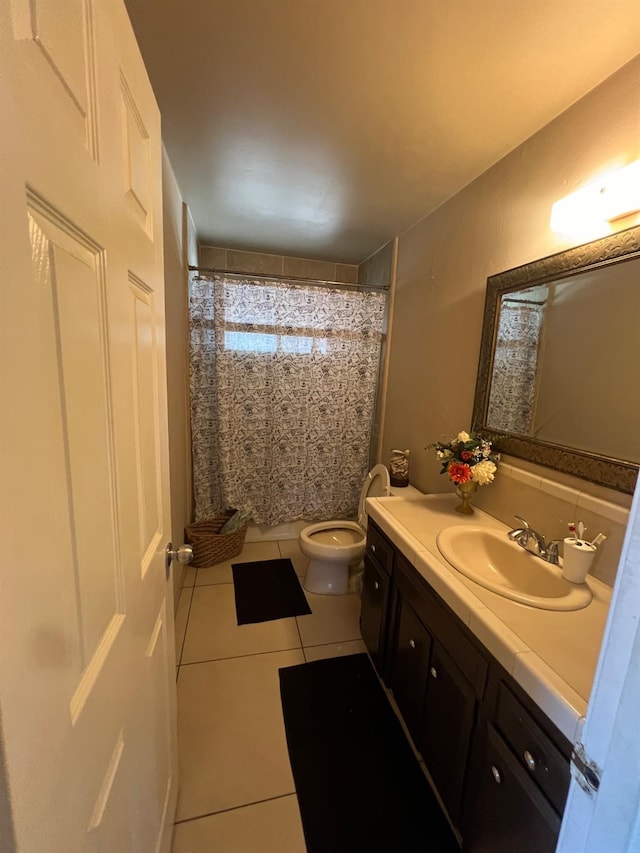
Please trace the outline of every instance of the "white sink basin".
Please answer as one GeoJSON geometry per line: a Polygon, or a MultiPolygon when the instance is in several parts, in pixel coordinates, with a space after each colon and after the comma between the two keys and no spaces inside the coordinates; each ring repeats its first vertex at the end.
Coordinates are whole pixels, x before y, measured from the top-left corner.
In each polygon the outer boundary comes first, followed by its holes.
{"type": "Polygon", "coordinates": [[[458,571],[476,583],[502,596],[536,608],[563,611],[577,610],[586,607],[592,599],[592,592],[587,584],[574,584],[562,579],[560,566],[555,566],[527,552],[515,542],[510,541],[505,533],[487,528],[458,525],[442,530],[437,537],[437,545],[444,558],[458,571]]]}

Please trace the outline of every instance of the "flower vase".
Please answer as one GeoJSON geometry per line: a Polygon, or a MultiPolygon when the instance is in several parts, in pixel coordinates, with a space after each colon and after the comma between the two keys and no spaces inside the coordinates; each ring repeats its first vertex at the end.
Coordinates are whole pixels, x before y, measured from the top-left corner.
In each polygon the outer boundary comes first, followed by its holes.
{"type": "Polygon", "coordinates": [[[456,511],[463,514],[473,514],[474,510],[469,502],[471,497],[477,491],[478,483],[472,480],[466,482],[457,484],[456,489],[456,493],[463,501],[455,507],[456,511]]]}

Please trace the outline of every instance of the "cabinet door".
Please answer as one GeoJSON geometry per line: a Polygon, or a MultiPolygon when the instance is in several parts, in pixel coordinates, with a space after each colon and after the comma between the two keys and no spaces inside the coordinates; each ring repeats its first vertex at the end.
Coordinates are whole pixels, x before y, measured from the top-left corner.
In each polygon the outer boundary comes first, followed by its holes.
{"type": "Polygon", "coordinates": [[[430,636],[411,607],[402,601],[399,617],[392,664],[391,685],[398,706],[414,741],[418,746],[422,733],[422,718],[423,714],[430,654],[432,641],[430,636]]]}
{"type": "Polygon", "coordinates": [[[488,724],[483,754],[476,770],[476,778],[472,777],[469,789],[474,792],[475,801],[471,808],[471,818],[465,834],[465,853],[500,853],[510,851],[521,853],[551,853],[555,850],[560,827],[560,819],[519,764],[493,727],[488,724]]]}
{"type": "Polygon", "coordinates": [[[382,675],[384,661],[386,617],[390,583],[389,578],[375,563],[366,558],[365,563],[361,601],[361,607],[360,628],[362,637],[378,673],[382,675]]]}
{"type": "Polygon", "coordinates": [[[434,642],[427,684],[426,702],[422,728],[422,736],[418,746],[421,751],[428,770],[453,823],[458,826],[460,822],[462,793],[476,709],[476,701],[472,688],[441,646],[434,642]]]}

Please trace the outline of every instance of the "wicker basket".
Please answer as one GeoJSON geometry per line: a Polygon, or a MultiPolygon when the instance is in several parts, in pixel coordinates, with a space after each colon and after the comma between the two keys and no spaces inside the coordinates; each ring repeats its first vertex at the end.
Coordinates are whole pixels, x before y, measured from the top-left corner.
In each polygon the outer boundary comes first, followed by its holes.
{"type": "Polygon", "coordinates": [[[248,527],[248,523],[229,533],[223,534],[218,533],[224,525],[233,515],[236,510],[229,510],[224,514],[211,519],[193,523],[185,528],[186,539],[193,547],[194,553],[191,565],[197,568],[208,567],[225,561],[237,555],[241,552],[248,527]]]}

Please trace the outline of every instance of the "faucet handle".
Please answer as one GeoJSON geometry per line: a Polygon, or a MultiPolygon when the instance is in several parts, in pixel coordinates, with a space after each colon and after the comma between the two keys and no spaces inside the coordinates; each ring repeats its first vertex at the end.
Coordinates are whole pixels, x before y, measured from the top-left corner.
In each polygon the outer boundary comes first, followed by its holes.
{"type": "Polygon", "coordinates": [[[530,526],[528,522],[522,517],[517,514],[513,516],[523,524],[525,529],[530,529],[530,526]]]}
{"type": "Polygon", "coordinates": [[[564,540],[560,539],[554,539],[549,542],[546,548],[547,561],[555,565],[559,564],[559,551],[558,553],[559,544],[564,540]]]}

